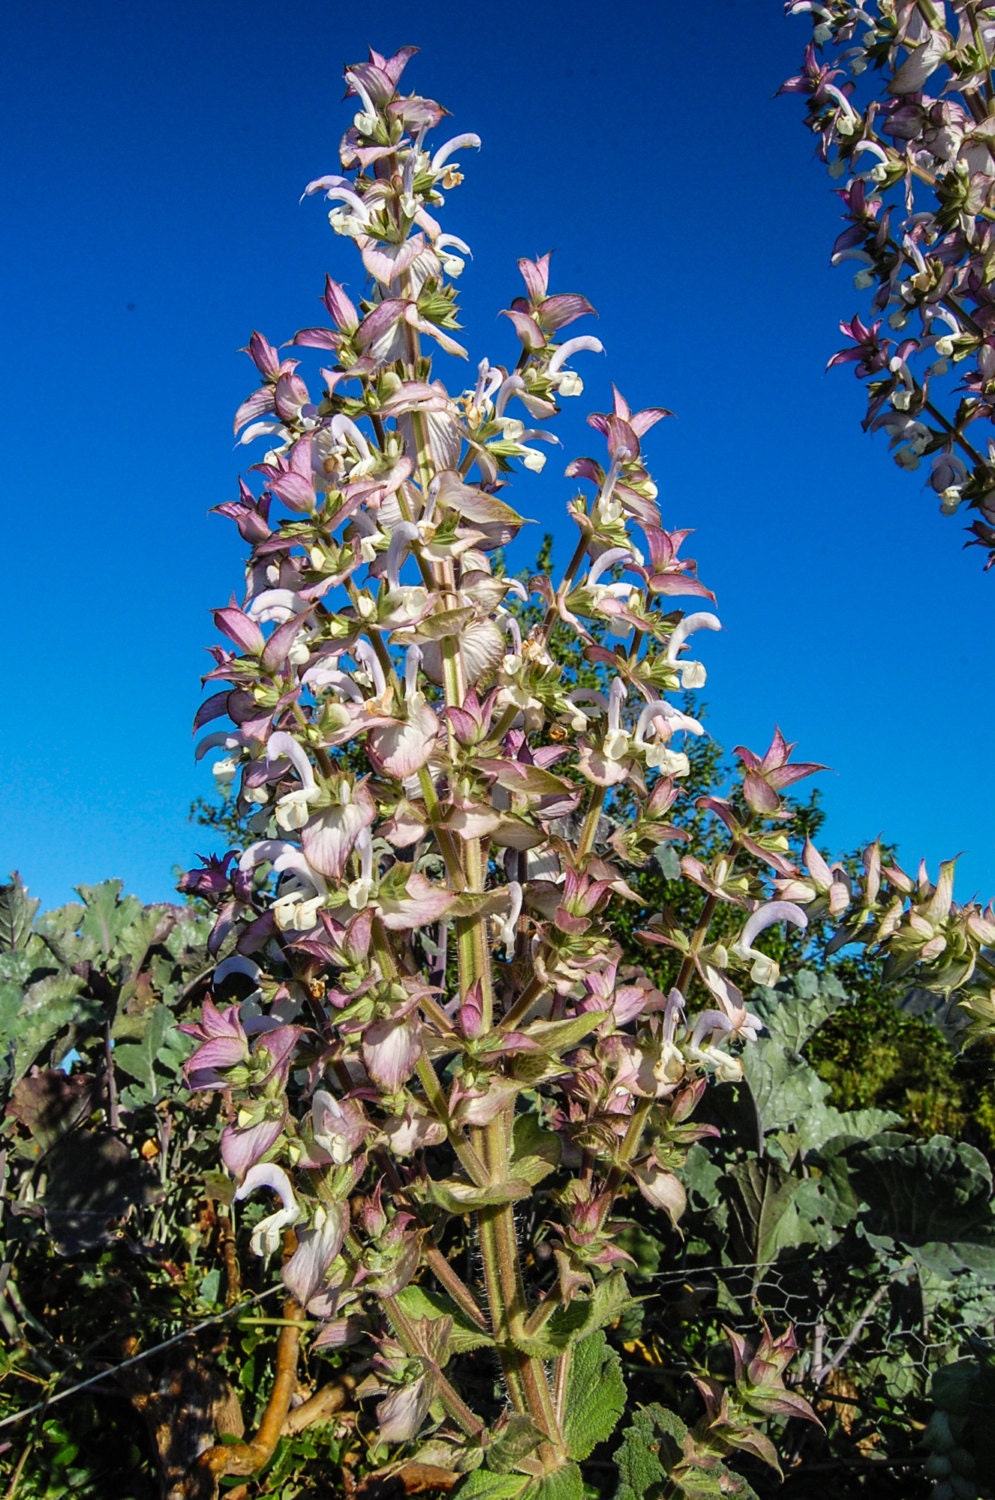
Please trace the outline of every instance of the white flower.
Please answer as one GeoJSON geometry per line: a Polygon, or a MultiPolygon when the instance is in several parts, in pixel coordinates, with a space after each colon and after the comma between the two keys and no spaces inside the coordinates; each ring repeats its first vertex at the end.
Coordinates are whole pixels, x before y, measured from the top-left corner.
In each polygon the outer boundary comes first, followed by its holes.
{"type": "Polygon", "coordinates": [[[289,1179],[284,1171],[273,1163],[252,1165],[234,1196],[236,1201],[242,1200],[261,1186],[268,1187],[279,1195],[282,1206],[280,1210],[262,1220],[254,1229],[250,1239],[250,1247],[253,1253],[259,1256],[268,1256],[280,1247],[283,1230],[295,1224],[301,1216],[289,1179]]]}

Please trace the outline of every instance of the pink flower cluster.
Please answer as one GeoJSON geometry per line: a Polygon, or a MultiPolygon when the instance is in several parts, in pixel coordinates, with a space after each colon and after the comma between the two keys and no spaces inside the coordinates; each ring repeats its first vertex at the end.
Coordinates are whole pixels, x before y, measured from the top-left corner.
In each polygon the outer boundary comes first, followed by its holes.
{"type": "Polygon", "coordinates": [[[821,153],[832,175],[847,178],[839,193],[846,223],[833,248],[833,262],[853,265],[857,290],[871,290],[872,320],[856,316],[840,325],[849,342],[829,363],[854,363],[857,377],[868,381],[867,428],[886,432],[897,463],[910,470],[929,460],[929,482],[947,515],[965,505],[977,512],[969,543],[988,549],[986,568],[995,563],[995,448],[985,428],[995,413],[995,300],[991,268],[995,244],[995,177],[992,58],[995,51],[995,20],[977,0],[904,0],[856,5],[843,0],[788,0],[786,12],[811,16],[814,29],[802,71],[782,88],[808,97],[807,125],[819,136],[821,153]]]}

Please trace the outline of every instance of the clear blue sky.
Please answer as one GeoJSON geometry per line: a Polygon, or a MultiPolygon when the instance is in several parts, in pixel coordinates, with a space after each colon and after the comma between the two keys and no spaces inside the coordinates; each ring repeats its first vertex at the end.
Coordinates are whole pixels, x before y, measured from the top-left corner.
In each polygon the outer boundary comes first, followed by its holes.
{"type": "Polygon", "coordinates": [[[5,311],[3,499],[7,548],[0,876],[15,866],[47,906],[70,898],[73,885],[119,875],[144,900],[170,898],[172,866],[190,864],[206,833],[187,824],[187,807],[211,776],[193,765],[190,727],[213,630],[209,609],[240,589],[241,544],[234,527],[207,511],[233,494],[248,451],[232,449],[231,413],[256,383],[241,347],[254,327],[277,343],[314,320],[325,270],[359,290],[358,256],[330,231],[318,201],[297,202],[306,181],[338,169],[343,63],[413,42],[422,48],[405,82],[449,106],[453,130],[480,133],[484,150],[463,155],[468,180],[447,202],[445,224],[476,252],[463,278],[464,327],[473,358],[514,359],[512,329],[494,314],[519,290],[515,259],[554,248],[554,289],[584,292],[598,308],[607,357],[582,357],[587,390],[559,431],[565,448],[510,498],[544,530],[556,527],[572,488],[561,467],[597,442],[582,426],[584,410],[605,408],[613,378],[633,406],[665,404],[679,416],[655,428],[647,444],[667,525],[697,528],[690,551],[717,597],[724,634],[706,638],[708,722],[720,742],[764,749],[777,720],[804,758],[826,762],[827,842],[841,850],[884,831],[908,864],[964,851],[958,894],[995,893],[995,805],[988,789],[995,722],[990,661],[995,584],[916,476],[894,469],[884,444],[860,432],[864,392],[849,370],[823,371],[840,341],[835,325],[866,305],[847,270],[827,265],[840,211],[793,98],[772,97],[800,60],[808,26],[783,19],[780,0],[579,0],[462,8],[248,0],[161,6],[14,2],[5,25],[6,69],[0,103],[5,311]]]}

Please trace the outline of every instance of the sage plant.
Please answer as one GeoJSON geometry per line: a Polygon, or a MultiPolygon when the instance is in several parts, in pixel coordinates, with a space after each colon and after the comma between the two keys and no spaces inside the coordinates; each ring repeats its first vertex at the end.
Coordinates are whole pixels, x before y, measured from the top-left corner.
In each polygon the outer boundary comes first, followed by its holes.
{"type": "Polygon", "coordinates": [[[995,45],[995,12],[978,0],[872,0],[862,5],[837,0],[787,0],[786,13],[809,15],[814,29],[801,72],[782,87],[808,97],[806,124],[819,137],[819,152],[834,177],[846,178],[839,192],[846,225],[833,246],[832,261],[854,266],[856,290],[872,292],[870,317],[855,316],[839,325],[848,343],[828,364],[854,363],[856,375],[869,383],[865,427],[886,432],[897,464],[912,471],[929,459],[929,483],[949,516],[965,506],[976,511],[969,544],[987,548],[986,568],[995,564],[995,446],[989,425],[995,412],[995,293],[992,275],[995,215],[995,85],[992,68],[995,45]]]}
{"type": "MultiPolygon", "coordinates": [[[[701,892],[694,928],[646,913],[645,941],[676,953],[677,981],[663,993],[644,969],[623,966],[611,911],[639,898],[626,877],[664,844],[688,837],[673,819],[689,767],[685,739],[703,732],[686,699],[706,679],[696,641],[719,626],[680,531],[665,528],[641,444],[665,409],[632,410],[620,393],[588,419],[604,450],[566,467],[580,486],[566,505],[576,539],[562,577],[515,581],[498,562],[524,521],[502,493],[512,477],[541,469],[560,402],[583,393],[577,358],[602,349],[592,334],[565,332],[594,311],[583,295],[550,289],[550,256],[518,262],[524,288],[505,311],[520,350],[510,367],[484,359],[455,396],[435,371],[437,354],[460,357],[455,287],[470,249],[436,217],[476,136],[426,143],[446,112],[434,101],[398,91],[411,48],[347,68],[347,91],[359,107],[341,145],[341,170],[307,186],[330,203],[329,224],[359,252],[367,289],[358,300],[328,277],[322,325],[297,332],[288,358],[255,332],[247,349],[261,382],[235,416],[240,442],[266,444],[237,500],[219,506],[249,546],[244,597],[216,611],[220,645],[196,728],[228,720],[201,740],[257,836],[246,848],[208,859],[182,883],[215,904],[213,998],[205,1004],[188,1073],[192,1088],[220,1090],[227,1121],[220,1146],[260,1257],[283,1252],[282,1280],[313,1322],[315,1352],[354,1348],[382,1441],[462,1475],[460,1494],[581,1500],[581,1461],[612,1432],[626,1403],[620,1365],[603,1332],[630,1302],[618,1229],[635,1192],[676,1225],[686,1204],[678,1170],[688,1144],[712,1130],[693,1119],[707,1084],[741,1077],[738,1050],[758,1033],[743,990],[778,979],[760,935],[775,923],[806,927],[802,905],[825,896],[788,857],[783,792],[818,766],[793,762],[780,730],[763,756],[741,748],[740,794],[704,804],[728,835],[725,853],[706,862],[687,850],[682,872],[701,892]],[[581,648],[598,685],[579,687],[552,647],[564,630],[581,648]],[[718,907],[732,913],[732,942],[709,937],[718,907]],[[478,1350],[487,1376],[455,1373],[478,1350]],[[309,377],[296,356],[309,350],[325,362],[309,377]]],[[[782,1379],[792,1342],[764,1333],[756,1354],[736,1335],[736,1388],[700,1377],[708,1411],[688,1440],[683,1462],[708,1469],[740,1446],[774,1459],[769,1441],[748,1436],[757,1414],[811,1415],[782,1379]]]]}

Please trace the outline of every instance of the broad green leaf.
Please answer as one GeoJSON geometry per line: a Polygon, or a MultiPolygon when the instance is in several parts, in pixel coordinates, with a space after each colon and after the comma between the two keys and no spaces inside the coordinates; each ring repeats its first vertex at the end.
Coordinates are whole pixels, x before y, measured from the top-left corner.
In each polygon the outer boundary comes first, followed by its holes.
{"type": "Polygon", "coordinates": [[[672,843],[665,842],[657,845],[653,852],[652,858],[655,862],[664,878],[670,881],[679,880],[683,877],[679,854],[672,843]]]}
{"type": "Polygon", "coordinates": [[[522,1033],[534,1041],[545,1055],[553,1055],[573,1047],[606,1018],[607,1011],[592,1011],[560,1021],[536,1021],[520,1029],[522,1033]]]}
{"type": "Polygon", "coordinates": [[[80,903],[72,902],[39,916],[35,923],[35,930],[58,961],[67,965],[92,960],[98,955],[98,945],[92,937],[80,937],[78,929],[86,911],[80,903]]]}
{"type": "Polygon", "coordinates": [[[537,1156],[515,1157],[512,1163],[516,1178],[524,1181],[534,1187],[554,1170],[554,1165],[544,1158],[537,1156]]]}
{"type": "Polygon", "coordinates": [[[871,1141],[885,1132],[902,1126],[902,1117],[895,1112],[872,1108],[848,1111],[842,1111],[828,1105],[824,1112],[824,1125],[831,1131],[819,1145],[821,1150],[830,1149],[837,1140],[849,1143],[871,1141]]]}
{"type": "Polygon", "coordinates": [[[990,1242],[995,1232],[995,1219],[991,1208],[992,1178],[988,1163],[979,1150],[943,1135],[926,1140],[914,1140],[888,1133],[881,1140],[850,1153],[853,1186],[868,1206],[866,1221],[871,1233],[884,1234],[907,1245],[924,1245],[930,1242],[949,1243],[965,1240],[990,1242]]]}
{"type": "Polygon", "coordinates": [[[119,900],[123,886],[121,880],[113,879],[94,886],[81,885],[76,888],[84,903],[85,911],[80,924],[80,931],[96,943],[98,952],[109,958],[114,954],[119,936],[143,911],[139,898],[129,895],[119,900]]]}
{"type": "Polygon", "coordinates": [[[724,1167],[716,1162],[716,1153],[700,1142],[694,1142],[688,1151],[685,1163],[676,1170],[687,1191],[690,1205],[696,1213],[705,1213],[723,1231],[728,1220],[728,1208],[725,1195],[719,1184],[724,1174],[724,1167]]]}
{"type": "Polygon", "coordinates": [[[185,914],[176,921],[165,939],[163,946],[176,959],[180,959],[187,955],[206,961],[206,944],[212,925],[206,918],[185,914]]]}
{"type": "Polygon", "coordinates": [[[750,994],[749,1008],[760,1016],[771,1036],[787,1051],[798,1055],[820,1026],[849,1001],[845,989],[831,975],[819,975],[804,969],[776,988],[761,987],[750,994]]]}
{"type": "MultiPolygon", "coordinates": [[[[982,1276],[995,1284],[995,1235],[990,1234],[987,1240],[958,1240],[951,1243],[929,1242],[910,1248],[913,1258],[920,1267],[950,1281],[955,1279],[960,1283],[965,1273],[972,1273],[982,1276]]],[[[963,1285],[957,1284],[958,1307],[962,1307],[963,1285]]],[[[990,1316],[980,1321],[990,1324],[993,1320],[990,1316]]]]}
{"type": "Polygon", "coordinates": [[[140,1089],[128,1091],[137,1101],[143,1103],[156,1102],[160,1095],[160,1081],[156,1072],[156,1063],[164,1049],[165,1041],[174,1024],[172,1013],[166,1005],[158,1004],[147,1015],[147,1023],[140,1039],[136,1042],[123,1042],[116,1045],[113,1052],[115,1066],[137,1082],[140,1089]]]}
{"type": "Polygon", "coordinates": [[[487,1460],[489,1468],[500,1473],[509,1473],[515,1470],[520,1471],[520,1462],[542,1444],[544,1436],[526,1414],[510,1412],[499,1429],[493,1432],[491,1440],[487,1447],[487,1460]]]}
{"type": "Polygon", "coordinates": [[[5,1050],[13,1046],[15,1062],[11,1081],[16,1083],[40,1057],[56,1038],[78,1018],[79,997],[84,987],[82,979],[72,974],[51,974],[30,985],[25,992],[16,987],[17,1007],[11,1007],[10,994],[12,987],[0,985],[0,1034],[5,1050]]]}
{"type": "Polygon", "coordinates": [[[93,1106],[95,1079],[82,1074],[68,1075],[60,1069],[46,1069],[21,1079],[13,1089],[6,1113],[17,1120],[30,1134],[39,1151],[45,1152],[85,1118],[93,1106]]]}
{"type": "Polygon", "coordinates": [[[561,1149],[560,1139],[555,1133],[543,1129],[533,1113],[529,1111],[518,1116],[514,1122],[511,1161],[511,1170],[514,1177],[525,1181],[534,1187],[554,1170],[559,1165],[561,1149]]]}
{"type": "Polygon", "coordinates": [[[412,1319],[436,1319],[446,1316],[452,1319],[450,1342],[452,1353],[457,1354],[493,1344],[493,1339],[459,1308],[457,1304],[445,1294],[425,1287],[420,1284],[410,1284],[395,1295],[395,1300],[407,1316],[412,1319]]]}
{"type": "MultiPolygon", "coordinates": [[[[0,982],[25,987],[29,982],[34,971],[34,963],[26,950],[22,948],[15,950],[0,951],[0,982]]],[[[51,961],[46,967],[51,968],[51,961]]]]}
{"type": "Polygon", "coordinates": [[[661,1259],[665,1249],[663,1241],[644,1227],[635,1223],[631,1223],[614,1234],[614,1243],[631,1257],[635,1264],[629,1271],[629,1275],[636,1280],[650,1279],[659,1272],[661,1259]]]}
{"type": "Polygon", "coordinates": [[[9,883],[0,885],[0,953],[22,949],[26,946],[40,902],[38,898],[29,897],[25,886],[16,871],[11,874],[9,883]]]}
{"type": "Polygon", "coordinates": [[[600,1330],[573,1345],[568,1355],[569,1363],[565,1397],[563,1430],[568,1452],[573,1459],[584,1459],[614,1431],[625,1407],[626,1391],[619,1356],[607,1343],[604,1333],[600,1330]]]}
{"type": "Polygon", "coordinates": [[[436,640],[451,636],[459,635],[474,616],[473,608],[468,607],[434,612],[419,623],[416,632],[418,639],[436,640]]]}
{"type": "Polygon", "coordinates": [[[570,1303],[554,1312],[546,1323],[533,1337],[514,1340],[514,1346],[534,1357],[549,1359],[561,1354],[572,1344],[585,1338],[596,1330],[614,1322],[634,1301],[629,1292],[624,1274],[619,1270],[611,1273],[596,1285],[593,1295],[589,1298],[575,1297],[570,1303]]]}
{"type": "Polygon", "coordinates": [[[511,1179],[477,1188],[473,1183],[454,1178],[440,1180],[426,1179],[423,1190],[429,1201],[453,1214],[463,1214],[468,1211],[497,1204],[516,1201],[531,1196],[531,1185],[523,1179],[511,1179]]]}
{"type": "Polygon", "coordinates": [[[584,1500],[584,1484],[581,1470],[577,1464],[570,1462],[558,1469],[545,1475],[530,1487],[524,1500],[584,1500]]]}
{"type": "Polygon", "coordinates": [[[521,1474],[501,1474],[479,1467],[468,1475],[453,1493],[454,1500],[525,1500],[533,1481],[521,1474]]]}
{"type": "Polygon", "coordinates": [[[751,1044],[743,1053],[744,1077],[753,1098],[762,1135],[777,1130],[794,1130],[802,1133],[801,1148],[807,1149],[820,1143],[821,1126],[813,1123],[821,1120],[829,1095],[829,1088],[806,1062],[784,1048],[777,1037],[764,1037],[751,1044]]]}
{"type": "Polygon", "coordinates": [[[444,471],[439,480],[438,497],[443,504],[469,520],[486,523],[500,522],[517,528],[525,523],[524,518],[505,502],[477,487],[464,484],[454,472],[444,471]]]}
{"type": "Polygon", "coordinates": [[[156,936],[163,926],[163,912],[159,909],[154,907],[142,908],[121,930],[118,936],[117,947],[118,954],[127,961],[128,978],[133,978],[141,967],[156,936]]]}
{"type": "Polygon", "coordinates": [[[816,1233],[799,1215],[794,1201],[803,1179],[792,1176],[770,1157],[748,1159],[733,1166],[726,1176],[733,1188],[732,1206],[748,1253],[759,1268],[774,1261],[781,1249],[817,1240],[816,1233]]]}
{"type": "Polygon", "coordinates": [[[677,1415],[654,1403],[635,1412],[631,1424],[623,1433],[622,1444],[613,1457],[620,1477],[613,1500],[642,1500],[646,1497],[661,1494],[671,1472],[681,1461],[684,1442],[688,1429],[677,1415]]]}
{"type": "Polygon", "coordinates": [[[7,980],[0,980],[0,1052],[5,1054],[15,1038],[17,1021],[21,1010],[23,999],[23,988],[21,983],[7,980]]]}
{"type": "Polygon", "coordinates": [[[143,1162],[109,1131],[71,1132],[57,1143],[47,1164],[47,1190],[43,1199],[46,1226],[59,1254],[70,1256],[110,1242],[113,1237],[112,1223],[135,1206],[148,1202],[152,1193],[152,1180],[143,1162]]]}
{"type": "Polygon", "coordinates": [[[707,1470],[696,1466],[686,1469],[679,1475],[677,1493],[681,1500],[759,1500],[757,1493],[741,1475],[728,1469],[724,1463],[718,1463],[715,1467],[707,1470]]]}
{"type": "Polygon", "coordinates": [[[549,771],[536,766],[528,766],[516,761],[512,766],[496,760],[489,763],[496,782],[510,792],[535,796],[558,795],[571,792],[571,783],[549,771]]]}
{"type": "Polygon", "coordinates": [[[561,1139],[554,1131],[543,1128],[533,1109],[520,1114],[515,1118],[513,1127],[512,1160],[516,1165],[520,1158],[537,1157],[542,1158],[552,1167],[559,1165],[561,1152],[561,1139]]]}
{"type": "Polygon", "coordinates": [[[846,1155],[835,1153],[818,1158],[818,1176],[810,1179],[817,1182],[822,1216],[837,1229],[842,1229],[855,1218],[860,1208],[860,1201],[851,1183],[849,1165],[846,1155]]]}

